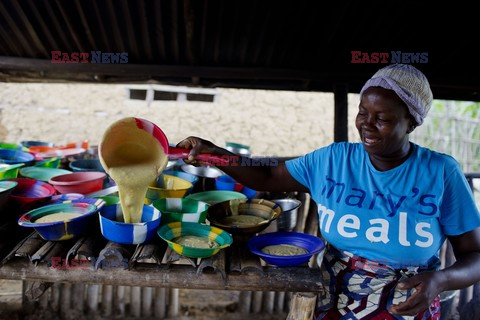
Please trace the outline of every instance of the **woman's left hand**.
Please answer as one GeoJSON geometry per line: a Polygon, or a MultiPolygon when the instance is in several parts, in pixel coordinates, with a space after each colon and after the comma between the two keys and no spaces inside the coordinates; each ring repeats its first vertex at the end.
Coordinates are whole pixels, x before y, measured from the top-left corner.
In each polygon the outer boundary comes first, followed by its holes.
{"type": "Polygon", "coordinates": [[[403,290],[407,290],[415,288],[416,291],[404,302],[391,306],[390,311],[392,314],[414,316],[429,307],[434,299],[443,291],[444,280],[441,272],[435,271],[430,272],[423,272],[415,275],[401,282],[400,281],[396,288],[403,290]]]}

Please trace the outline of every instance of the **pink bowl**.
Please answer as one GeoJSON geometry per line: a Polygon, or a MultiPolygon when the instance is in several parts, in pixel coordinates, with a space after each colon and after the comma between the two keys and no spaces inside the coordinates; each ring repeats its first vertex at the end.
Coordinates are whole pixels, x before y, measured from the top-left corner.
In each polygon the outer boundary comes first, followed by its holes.
{"type": "Polygon", "coordinates": [[[13,179],[8,179],[8,180],[17,182],[17,186],[15,187],[10,195],[10,199],[15,207],[17,209],[21,211],[30,210],[34,208],[38,207],[50,200],[52,196],[56,193],[55,189],[49,184],[44,182],[33,179],[27,178],[17,178],[13,179]]]}
{"type": "Polygon", "coordinates": [[[52,184],[59,193],[77,193],[86,194],[97,191],[101,190],[103,185],[103,181],[106,177],[106,173],[93,171],[91,172],[79,172],[57,176],[50,179],[48,183],[52,184]]]}

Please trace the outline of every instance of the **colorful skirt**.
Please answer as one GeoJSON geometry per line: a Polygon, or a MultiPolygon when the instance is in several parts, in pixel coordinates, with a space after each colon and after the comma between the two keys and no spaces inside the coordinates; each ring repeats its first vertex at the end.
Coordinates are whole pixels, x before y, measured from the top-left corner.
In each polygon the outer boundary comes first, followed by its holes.
{"type": "Polygon", "coordinates": [[[388,310],[392,304],[397,304],[406,300],[415,291],[397,289],[397,283],[405,277],[409,277],[421,271],[417,268],[402,269],[400,270],[355,256],[349,252],[339,251],[330,246],[323,259],[322,267],[322,274],[324,281],[327,285],[326,292],[323,296],[319,297],[319,307],[314,315],[317,320],[328,320],[339,319],[343,320],[360,319],[387,320],[394,319],[417,320],[440,320],[440,302],[438,297],[434,300],[429,308],[414,316],[402,316],[391,314],[388,310]]]}

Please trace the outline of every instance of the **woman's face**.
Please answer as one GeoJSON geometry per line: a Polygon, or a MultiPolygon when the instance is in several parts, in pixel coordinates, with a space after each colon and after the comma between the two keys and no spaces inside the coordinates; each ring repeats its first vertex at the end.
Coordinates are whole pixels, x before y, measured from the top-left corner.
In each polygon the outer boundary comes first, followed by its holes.
{"type": "Polygon", "coordinates": [[[359,106],[359,110],[355,122],[365,149],[370,155],[380,159],[389,159],[393,160],[404,157],[408,153],[409,147],[408,133],[412,131],[414,127],[407,108],[394,91],[376,87],[372,87],[364,91],[359,106]]]}

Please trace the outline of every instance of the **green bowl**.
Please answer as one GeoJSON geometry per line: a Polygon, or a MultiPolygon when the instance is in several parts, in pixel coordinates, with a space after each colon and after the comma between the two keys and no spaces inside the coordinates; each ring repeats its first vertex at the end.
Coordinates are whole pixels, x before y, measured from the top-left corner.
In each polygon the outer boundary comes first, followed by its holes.
{"type": "Polygon", "coordinates": [[[187,222],[173,222],[163,226],[156,232],[160,237],[168,243],[169,247],[180,255],[192,258],[206,258],[215,255],[221,250],[231,245],[233,240],[230,234],[221,229],[202,224],[187,222]],[[219,247],[213,248],[197,248],[184,246],[174,242],[175,239],[181,236],[185,236],[187,235],[191,235],[209,239],[217,243],[219,247]]]}
{"type": "Polygon", "coordinates": [[[61,158],[59,157],[52,157],[54,158],[50,158],[36,162],[34,165],[36,167],[58,168],[59,168],[61,160],[61,158]]]}
{"type": "Polygon", "coordinates": [[[153,201],[153,206],[161,212],[162,216],[161,224],[166,224],[172,222],[184,222],[205,223],[206,218],[207,214],[207,210],[210,205],[208,203],[191,199],[179,198],[164,198],[153,201]]]}
{"type": "Polygon", "coordinates": [[[102,196],[96,197],[94,198],[103,199],[101,200],[105,201],[105,206],[109,206],[114,204],[118,204],[120,202],[120,198],[117,196],[107,195],[109,196],[102,196]]]}
{"type": "Polygon", "coordinates": [[[17,178],[20,166],[21,167],[25,165],[23,164],[4,164],[0,163],[0,180],[6,179],[17,178]]]}
{"type": "Polygon", "coordinates": [[[32,166],[34,167],[28,167],[22,168],[19,172],[21,176],[42,181],[47,182],[52,178],[60,175],[69,174],[73,172],[67,170],[54,168],[44,167],[38,167],[32,166]]]}
{"type": "Polygon", "coordinates": [[[212,191],[208,191],[196,193],[187,196],[186,199],[190,199],[194,200],[207,202],[207,203],[212,205],[217,203],[235,199],[248,199],[245,195],[241,193],[233,191],[216,190],[212,191]]]}

